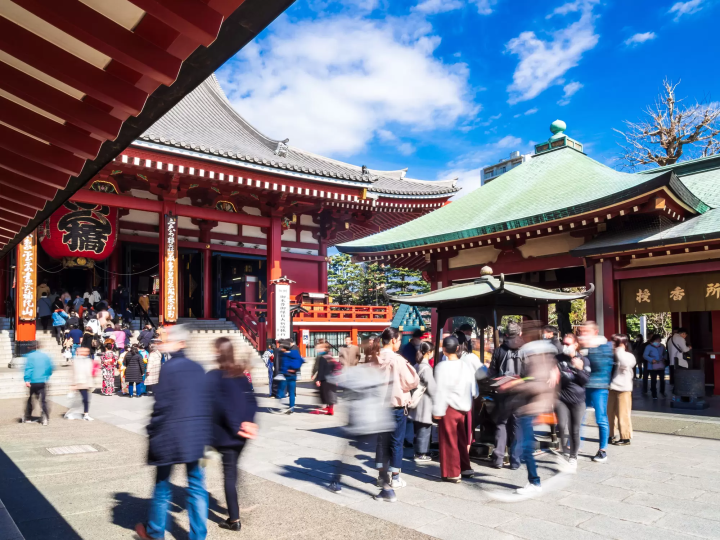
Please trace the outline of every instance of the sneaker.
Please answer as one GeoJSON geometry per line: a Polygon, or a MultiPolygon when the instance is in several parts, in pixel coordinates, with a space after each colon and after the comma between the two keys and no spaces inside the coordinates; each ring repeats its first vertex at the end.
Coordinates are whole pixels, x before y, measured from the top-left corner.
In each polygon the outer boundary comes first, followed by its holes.
{"type": "Polygon", "coordinates": [[[88,415],[90,414],[85,413],[82,419],[86,421],[91,421],[95,420],[93,418],[88,415]]]}
{"type": "Polygon", "coordinates": [[[374,496],[373,499],[377,501],[381,501],[393,503],[397,501],[397,498],[394,491],[391,489],[386,490],[382,490],[379,494],[374,496]]]}
{"type": "Polygon", "coordinates": [[[426,454],[416,454],[414,457],[414,461],[417,463],[428,462],[432,461],[431,460],[430,456],[426,454]]]}
{"type": "Polygon", "coordinates": [[[525,487],[516,489],[516,494],[526,496],[531,496],[529,497],[536,496],[541,494],[542,490],[541,486],[529,483],[525,487]]]}
{"type": "Polygon", "coordinates": [[[471,469],[463,471],[462,470],[461,476],[465,478],[471,478],[475,476],[475,471],[471,469]]]}
{"type": "Polygon", "coordinates": [[[42,425],[45,426],[49,425],[48,424],[48,420],[47,417],[43,417],[42,421],[42,425]]]}
{"type": "Polygon", "coordinates": [[[597,454],[592,458],[592,461],[600,463],[603,463],[607,461],[608,457],[607,458],[607,453],[603,450],[599,450],[597,454]]]}
{"type": "Polygon", "coordinates": [[[394,489],[398,489],[403,488],[407,486],[407,483],[398,475],[393,475],[393,477],[391,483],[391,488],[394,489]]]}
{"type": "Polygon", "coordinates": [[[284,413],[281,414],[290,415],[294,413],[294,408],[289,408],[282,412],[284,413]]]}
{"type": "Polygon", "coordinates": [[[327,409],[317,409],[310,411],[309,414],[318,415],[324,415],[328,414],[326,410],[327,409]]]}
{"type": "Polygon", "coordinates": [[[20,421],[20,423],[30,423],[30,420],[28,418],[24,417],[22,417],[20,421]]]}
{"type": "Polygon", "coordinates": [[[382,488],[384,484],[384,480],[382,476],[379,476],[376,481],[376,487],[381,488],[382,488]]]}
{"type": "Polygon", "coordinates": [[[578,463],[577,458],[569,458],[568,461],[567,465],[568,471],[572,473],[576,473],[577,471],[578,463]]]}
{"type": "Polygon", "coordinates": [[[616,441],[615,445],[620,446],[626,446],[631,444],[631,441],[628,439],[621,439],[617,441],[616,441]]]}
{"type": "Polygon", "coordinates": [[[655,400],[658,400],[658,397],[656,396],[651,399],[655,400]]]}
{"type": "Polygon", "coordinates": [[[236,531],[237,532],[241,531],[241,523],[238,519],[238,521],[232,521],[226,520],[220,522],[219,525],[220,528],[232,531],[236,531]]]}
{"type": "Polygon", "coordinates": [[[342,489],[339,483],[335,481],[332,481],[328,487],[328,490],[335,493],[338,493],[342,491],[342,489]]]}
{"type": "Polygon", "coordinates": [[[443,477],[443,481],[451,483],[460,483],[461,481],[461,476],[457,476],[459,477],[443,477]]]}

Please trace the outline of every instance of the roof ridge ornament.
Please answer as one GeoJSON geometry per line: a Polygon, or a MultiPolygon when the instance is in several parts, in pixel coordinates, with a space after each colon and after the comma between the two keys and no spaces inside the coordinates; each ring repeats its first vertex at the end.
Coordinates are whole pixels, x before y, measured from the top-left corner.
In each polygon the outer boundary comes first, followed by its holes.
{"type": "Polygon", "coordinates": [[[289,138],[284,139],[286,140],[279,141],[277,147],[273,153],[279,157],[283,157],[283,158],[287,157],[289,149],[289,138]]]}
{"type": "Polygon", "coordinates": [[[361,176],[363,181],[372,182],[373,182],[377,181],[379,177],[376,175],[371,175],[369,170],[367,166],[366,165],[362,165],[361,170],[361,176]]]}

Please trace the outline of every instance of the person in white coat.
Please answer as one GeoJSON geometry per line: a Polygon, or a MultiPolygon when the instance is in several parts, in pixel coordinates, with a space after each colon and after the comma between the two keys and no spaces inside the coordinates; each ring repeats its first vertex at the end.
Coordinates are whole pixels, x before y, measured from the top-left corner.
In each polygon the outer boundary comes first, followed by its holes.
{"type": "Polygon", "coordinates": [[[625,334],[615,334],[612,338],[615,349],[615,365],[612,375],[608,398],[609,437],[611,444],[620,445],[629,445],[632,437],[632,423],[631,418],[634,369],[636,362],[635,356],[628,351],[628,340],[625,334]],[[617,428],[619,435],[619,439],[613,438],[617,428]]]}
{"type": "Polygon", "coordinates": [[[687,345],[687,339],[688,333],[686,329],[682,328],[678,328],[668,339],[666,344],[668,353],[669,362],[670,384],[674,386],[675,382],[675,373],[676,369],[688,369],[690,366],[687,360],[682,356],[693,348],[687,345]]]}
{"type": "Polygon", "coordinates": [[[77,350],[77,354],[73,362],[73,383],[72,388],[80,393],[83,404],[83,420],[90,421],[94,420],[89,415],[89,395],[93,386],[93,361],[90,357],[90,349],[82,347],[77,350]]]}

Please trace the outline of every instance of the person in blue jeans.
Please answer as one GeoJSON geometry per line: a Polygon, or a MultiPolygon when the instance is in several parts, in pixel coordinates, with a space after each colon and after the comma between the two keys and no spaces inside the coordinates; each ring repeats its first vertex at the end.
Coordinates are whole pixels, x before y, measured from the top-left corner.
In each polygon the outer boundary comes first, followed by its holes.
{"type": "Polygon", "coordinates": [[[147,428],[149,437],[148,463],[156,467],[156,481],[147,522],[136,525],[135,532],[142,539],[164,538],[171,492],[170,474],[174,465],[184,465],[187,471],[188,483],[186,499],[190,525],[189,540],[203,540],[207,537],[208,499],[203,470],[198,462],[204,455],[204,448],[212,441],[212,408],[204,369],[198,364],[187,358],[184,353],[189,332],[181,325],[167,327],[166,339],[161,346],[163,351],[170,354],[170,358],[162,367],[162,376],[154,389],[155,402],[150,422],[147,428]]]}
{"type": "Polygon", "coordinates": [[[613,345],[604,337],[599,335],[598,325],[592,321],[587,321],[580,328],[579,341],[581,348],[587,350],[587,358],[590,364],[590,375],[586,387],[586,406],[594,408],[596,421],[599,429],[599,449],[597,453],[592,459],[596,462],[607,462],[607,456],[606,449],[609,442],[609,425],[607,413],[607,403],[614,361],[613,345]]]}
{"type": "Polygon", "coordinates": [[[296,388],[297,378],[304,360],[300,355],[298,350],[292,348],[292,342],[289,340],[280,340],[279,345],[281,360],[281,372],[286,380],[281,380],[278,387],[278,399],[284,398],[287,390],[289,397],[289,408],[284,410],[274,411],[277,414],[292,414],[294,410],[296,398],[296,388]]]}

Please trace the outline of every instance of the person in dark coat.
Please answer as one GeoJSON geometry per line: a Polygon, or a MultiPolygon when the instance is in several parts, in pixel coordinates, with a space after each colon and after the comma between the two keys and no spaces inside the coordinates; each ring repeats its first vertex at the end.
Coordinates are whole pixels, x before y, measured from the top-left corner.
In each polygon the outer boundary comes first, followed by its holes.
{"type": "Polygon", "coordinates": [[[138,337],[138,342],[142,344],[148,350],[149,346],[155,335],[155,333],[151,324],[146,324],[144,328],[140,333],[138,337]]]}
{"type": "Polygon", "coordinates": [[[247,439],[255,439],[258,429],[253,420],[257,410],[257,403],[245,372],[251,369],[251,360],[249,350],[237,360],[231,340],[222,336],[215,343],[219,369],[210,371],[206,377],[208,389],[212,396],[212,445],[222,456],[224,479],[224,486],[229,518],[219,523],[220,528],[236,531],[241,530],[237,489],[237,475],[238,461],[247,439]]]}
{"type": "Polygon", "coordinates": [[[133,398],[133,384],[135,384],[136,393],[137,397],[140,397],[140,389],[138,385],[142,383],[145,369],[145,365],[142,357],[140,354],[137,346],[133,345],[130,350],[126,355],[124,360],[125,370],[125,380],[128,384],[128,389],[129,397],[133,398]]]}
{"type": "Polygon", "coordinates": [[[336,396],[337,386],[332,380],[333,376],[336,372],[336,368],[339,364],[332,357],[330,353],[330,345],[326,342],[322,342],[315,345],[317,353],[313,370],[313,376],[315,380],[315,384],[319,388],[320,400],[327,407],[310,411],[310,414],[319,414],[334,415],[334,405],[336,402],[336,396]]]}
{"type": "Polygon", "coordinates": [[[154,389],[155,403],[149,424],[147,428],[149,439],[148,463],[157,467],[155,487],[147,524],[137,524],[134,531],[141,539],[164,538],[171,492],[170,476],[173,465],[184,464],[187,472],[188,484],[186,499],[190,524],[189,540],[204,540],[207,535],[208,499],[203,470],[200,466],[200,460],[203,456],[205,446],[211,443],[212,435],[211,403],[203,368],[185,356],[184,351],[189,333],[183,325],[176,325],[167,328],[161,351],[170,355],[170,359],[163,365],[162,375],[154,389]]]}

